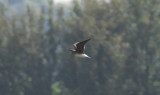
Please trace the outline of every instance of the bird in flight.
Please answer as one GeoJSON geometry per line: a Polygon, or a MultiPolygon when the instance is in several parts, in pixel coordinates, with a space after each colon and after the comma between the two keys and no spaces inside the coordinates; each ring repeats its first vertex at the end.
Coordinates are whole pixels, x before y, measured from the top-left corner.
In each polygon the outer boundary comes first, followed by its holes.
{"type": "Polygon", "coordinates": [[[91,39],[89,37],[89,39],[79,42],[77,42],[73,44],[75,48],[76,49],[70,49],[68,50],[72,52],[72,55],[73,53],[76,57],[87,58],[92,58],[90,57],[86,54],[84,52],[85,48],[85,44],[91,39]]]}

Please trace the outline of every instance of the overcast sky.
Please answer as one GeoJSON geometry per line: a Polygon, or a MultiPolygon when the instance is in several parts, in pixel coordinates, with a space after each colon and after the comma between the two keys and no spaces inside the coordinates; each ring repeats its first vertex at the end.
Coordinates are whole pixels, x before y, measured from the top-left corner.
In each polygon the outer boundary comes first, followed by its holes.
{"type": "Polygon", "coordinates": [[[69,3],[73,0],[54,0],[55,3],[69,3]]]}

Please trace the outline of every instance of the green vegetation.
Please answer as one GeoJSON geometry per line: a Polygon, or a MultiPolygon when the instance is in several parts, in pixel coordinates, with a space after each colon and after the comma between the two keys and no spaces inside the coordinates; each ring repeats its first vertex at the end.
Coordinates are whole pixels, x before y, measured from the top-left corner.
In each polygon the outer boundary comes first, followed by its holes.
{"type": "Polygon", "coordinates": [[[7,16],[8,10],[6,5],[2,3],[0,5],[0,95],[159,95],[160,93],[160,19],[160,0],[111,0],[110,2],[106,2],[103,0],[84,0],[80,3],[76,1],[73,4],[73,9],[70,9],[71,12],[65,17],[64,7],[57,10],[58,19],[54,17],[54,5],[52,0],[48,0],[48,7],[46,10],[43,6],[40,13],[38,15],[32,6],[29,5],[25,8],[28,9],[21,14],[22,15],[11,13],[11,17],[7,16]],[[86,53],[92,57],[92,59],[81,59],[73,57],[68,50],[74,42],[83,40],[90,37],[93,39],[87,44],[86,53]]]}

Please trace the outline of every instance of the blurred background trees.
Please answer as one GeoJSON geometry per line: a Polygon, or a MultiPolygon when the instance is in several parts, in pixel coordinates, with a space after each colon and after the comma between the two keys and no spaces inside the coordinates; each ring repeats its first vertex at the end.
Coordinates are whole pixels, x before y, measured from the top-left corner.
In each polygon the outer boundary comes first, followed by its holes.
{"type": "Polygon", "coordinates": [[[10,9],[10,5],[15,0],[9,0],[4,2],[0,2],[0,95],[159,95],[160,93],[160,37],[160,0],[112,0],[108,1],[102,0],[82,0],[80,1],[74,0],[70,6],[58,6],[51,0],[46,0],[47,3],[37,8],[30,3],[25,6],[25,11],[20,11],[16,13],[10,9]],[[87,45],[86,51],[93,59],[82,59],[76,58],[67,50],[73,47],[72,44],[76,41],[80,41],[87,38],[93,38],[87,45]]]}

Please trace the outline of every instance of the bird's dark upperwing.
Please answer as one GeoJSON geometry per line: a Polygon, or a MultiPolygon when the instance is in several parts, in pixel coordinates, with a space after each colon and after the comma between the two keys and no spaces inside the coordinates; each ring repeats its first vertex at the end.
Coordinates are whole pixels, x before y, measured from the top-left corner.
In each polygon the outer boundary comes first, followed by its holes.
{"type": "Polygon", "coordinates": [[[90,38],[88,39],[74,44],[75,47],[76,45],[76,52],[79,53],[83,53],[85,48],[85,44],[90,40],[90,38]]]}

